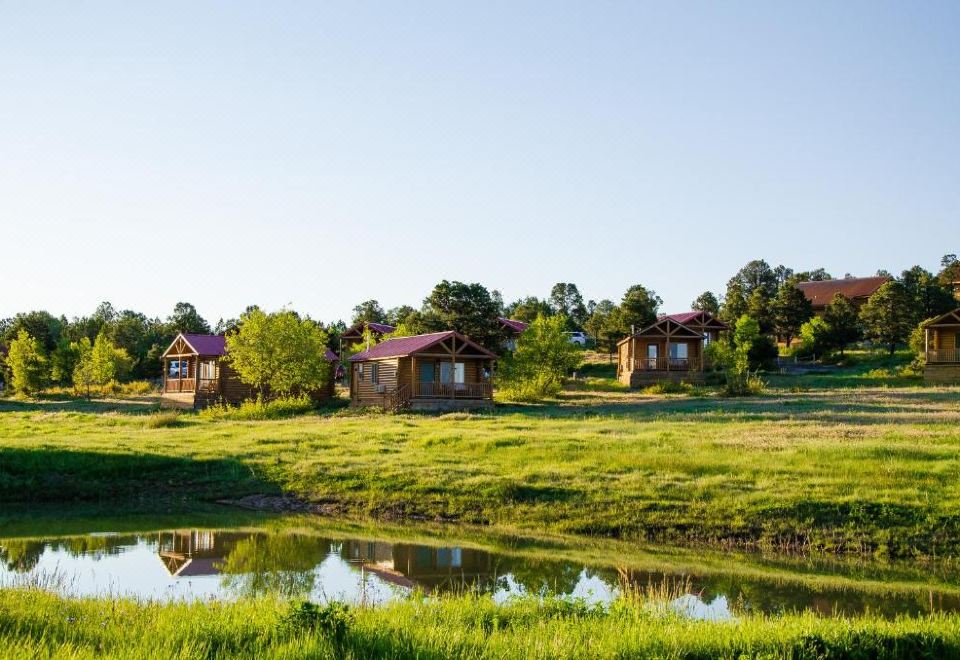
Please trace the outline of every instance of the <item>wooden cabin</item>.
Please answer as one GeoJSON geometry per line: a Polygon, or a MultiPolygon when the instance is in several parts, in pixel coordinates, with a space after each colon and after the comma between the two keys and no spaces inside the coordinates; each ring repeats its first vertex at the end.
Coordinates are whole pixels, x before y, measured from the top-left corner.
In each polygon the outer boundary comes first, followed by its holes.
{"type": "Polygon", "coordinates": [[[516,342],[520,335],[525,331],[529,324],[522,321],[500,317],[498,321],[503,339],[503,346],[504,350],[513,351],[516,349],[516,342]]]}
{"type": "Polygon", "coordinates": [[[378,341],[385,335],[393,333],[397,327],[388,324],[372,322],[359,322],[350,327],[341,334],[340,338],[341,356],[344,348],[364,341],[366,331],[369,330],[372,337],[378,341]]]}
{"type": "Polygon", "coordinates": [[[811,303],[815,315],[821,316],[837,293],[844,295],[858,308],[863,304],[884,284],[892,280],[889,276],[874,276],[876,277],[848,278],[817,281],[801,282],[796,285],[804,294],[811,303]]]}
{"type": "Polygon", "coordinates": [[[641,387],[663,381],[681,382],[702,382],[705,364],[703,350],[706,344],[719,338],[719,333],[729,328],[707,312],[690,312],[688,313],[663,316],[649,326],[618,342],[618,357],[617,376],[619,381],[633,388],[641,387]],[[685,323],[677,319],[685,319],[685,323]]]}
{"type": "Polygon", "coordinates": [[[925,382],[933,384],[945,384],[960,383],[960,309],[956,309],[924,324],[925,340],[925,359],[924,378],[925,382]]]}
{"type": "Polygon", "coordinates": [[[466,410],[493,407],[493,389],[492,376],[496,355],[452,330],[422,335],[389,339],[349,358],[351,365],[350,392],[351,406],[380,406],[387,409],[440,410],[466,410]]]}
{"type": "MultiPolygon", "coordinates": [[[[241,380],[239,376],[223,358],[226,354],[226,344],[224,335],[213,335],[180,333],[161,357],[163,364],[163,376],[162,397],[166,403],[178,407],[202,408],[221,401],[230,404],[238,404],[257,395],[256,389],[241,380]]],[[[311,398],[317,400],[332,397],[334,393],[334,380],[332,370],[328,384],[322,391],[311,393],[311,398]]],[[[329,348],[324,357],[334,365],[339,359],[329,348]]]]}

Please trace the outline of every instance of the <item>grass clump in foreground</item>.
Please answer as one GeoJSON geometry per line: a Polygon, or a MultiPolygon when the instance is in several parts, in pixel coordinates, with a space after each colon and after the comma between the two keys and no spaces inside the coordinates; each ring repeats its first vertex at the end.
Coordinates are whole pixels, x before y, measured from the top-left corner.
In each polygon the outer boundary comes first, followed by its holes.
{"type": "Polygon", "coordinates": [[[944,615],[886,620],[870,616],[849,619],[816,617],[812,615],[750,616],[731,622],[694,621],[649,604],[620,600],[607,609],[564,600],[527,598],[496,606],[490,598],[472,595],[429,599],[412,598],[381,607],[349,609],[339,605],[321,607],[270,600],[246,600],[233,603],[162,604],[115,600],[68,600],[38,590],[0,590],[0,648],[7,657],[166,657],[189,658],[229,657],[412,658],[572,658],[595,657],[734,658],[746,657],[801,658],[875,657],[879,658],[960,657],[960,616],[944,615]]]}

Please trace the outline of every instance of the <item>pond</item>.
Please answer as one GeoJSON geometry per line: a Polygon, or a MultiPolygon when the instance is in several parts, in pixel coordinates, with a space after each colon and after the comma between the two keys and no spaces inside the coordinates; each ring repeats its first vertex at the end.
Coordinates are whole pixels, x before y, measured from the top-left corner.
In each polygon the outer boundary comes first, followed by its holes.
{"type": "Polygon", "coordinates": [[[270,594],[324,602],[334,600],[357,604],[379,604],[417,592],[427,595],[479,591],[501,601],[520,595],[547,595],[582,599],[589,603],[608,603],[626,591],[656,597],[677,611],[695,618],[722,620],[747,612],[815,611],[822,614],[874,612],[889,615],[960,610],[960,578],[951,567],[877,564],[685,551],[570,539],[546,542],[500,537],[488,540],[457,527],[364,526],[326,521],[316,518],[194,514],[155,516],[93,517],[5,516],[0,519],[0,585],[38,585],[74,596],[112,595],[161,600],[232,599],[270,594]]]}

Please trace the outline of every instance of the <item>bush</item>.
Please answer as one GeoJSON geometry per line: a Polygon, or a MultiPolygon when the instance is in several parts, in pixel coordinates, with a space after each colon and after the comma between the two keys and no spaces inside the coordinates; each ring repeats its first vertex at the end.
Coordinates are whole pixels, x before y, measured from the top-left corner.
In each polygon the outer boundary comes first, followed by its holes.
{"type": "Polygon", "coordinates": [[[545,317],[541,316],[530,324],[517,340],[516,350],[501,361],[499,374],[500,392],[503,398],[514,401],[534,401],[559,394],[564,378],[579,365],[583,354],[570,342],[566,332],[566,318],[562,316],[545,317]]]}
{"type": "Polygon", "coordinates": [[[725,396],[731,397],[746,396],[750,396],[762,394],[766,388],[766,383],[756,374],[749,373],[745,375],[729,375],[726,384],[721,392],[725,396]]]}
{"type": "Polygon", "coordinates": [[[181,425],[181,415],[176,411],[162,411],[149,416],[145,422],[145,427],[149,429],[174,427],[181,425]]]}
{"type": "Polygon", "coordinates": [[[297,397],[283,397],[266,401],[261,398],[245,401],[238,406],[230,406],[223,402],[205,408],[198,414],[205,419],[246,421],[280,419],[304,414],[314,409],[314,403],[305,395],[297,397]]]}
{"type": "Polygon", "coordinates": [[[662,381],[644,388],[643,392],[647,394],[690,394],[695,392],[697,388],[688,383],[684,382],[662,381]]]}
{"type": "Polygon", "coordinates": [[[796,355],[803,356],[823,355],[829,349],[831,331],[829,326],[823,318],[819,317],[813,317],[802,325],[800,329],[799,345],[796,350],[796,355]]]}
{"type": "Polygon", "coordinates": [[[281,629],[297,632],[309,632],[318,631],[338,644],[343,641],[354,620],[353,614],[347,605],[337,602],[333,602],[321,607],[308,601],[291,604],[287,612],[282,618],[280,624],[281,629]]]}

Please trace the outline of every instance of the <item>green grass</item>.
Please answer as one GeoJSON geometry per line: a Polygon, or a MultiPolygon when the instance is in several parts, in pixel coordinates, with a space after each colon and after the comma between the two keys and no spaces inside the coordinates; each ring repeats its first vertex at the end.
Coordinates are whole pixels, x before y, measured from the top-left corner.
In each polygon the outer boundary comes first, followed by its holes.
{"type": "Polygon", "coordinates": [[[383,607],[317,611],[271,600],[249,600],[226,604],[155,604],[118,600],[65,600],[37,590],[0,590],[0,652],[6,657],[134,658],[153,657],[204,658],[235,656],[251,657],[386,658],[571,658],[594,657],[729,658],[960,657],[960,616],[935,616],[886,620],[868,616],[850,619],[792,615],[773,617],[747,616],[731,623],[694,622],[671,613],[653,601],[636,597],[616,602],[608,611],[574,602],[523,600],[497,607],[488,598],[468,596],[424,600],[416,598],[383,607]]]}
{"type": "Polygon", "coordinates": [[[254,493],[290,492],[342,512],[392,518],[450,520],[531,531],[570,533],[675,542],[885,554],[893,556],[955,555],[960,543],[960,410],[957,389],[881,388],[787,393],[744,399],[655,397],[623,391],[570,391],[559,403],[509,407],[487,414],[417,415],[313,414],[286,420],[252,421],[208,420],[184,413],[176,426],[148,428],[151,407],[122,403],[0,402],[0,502],[208,500],[254,493]]]}

